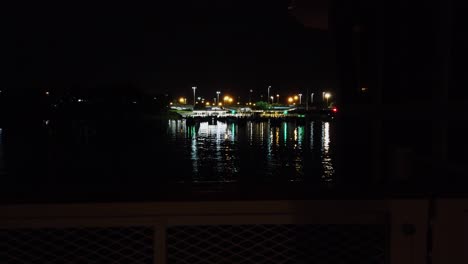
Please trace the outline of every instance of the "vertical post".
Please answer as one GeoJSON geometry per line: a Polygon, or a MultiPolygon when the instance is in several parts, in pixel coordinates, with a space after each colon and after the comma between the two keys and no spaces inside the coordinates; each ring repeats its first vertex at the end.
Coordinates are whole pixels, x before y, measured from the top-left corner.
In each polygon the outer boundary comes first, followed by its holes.
{"type": "Polygon", "coordinates": [[[167,255],[166,234],[166,225],[163,223],[158,223],[155,225],[154,254],[154,263],[157,264],[166,264],[167,262],[167,255]]]}
{"type": "Polygon", "coordinates": [[[270,98],[270,90],[271,86],[268,86],[268,93],[267,100],[271,99],[270,98]]]}

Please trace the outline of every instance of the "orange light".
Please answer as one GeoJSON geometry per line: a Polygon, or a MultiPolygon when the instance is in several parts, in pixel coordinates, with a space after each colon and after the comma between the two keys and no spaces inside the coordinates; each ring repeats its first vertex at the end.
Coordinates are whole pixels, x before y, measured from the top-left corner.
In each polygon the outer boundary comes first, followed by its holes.
{"type": "Polygon", "coordinates": [[[294,100],[298,100],[299,98],[296,94],[294,97],[294,100]]]}
{"type": "Polygon", "coordinates": [[[289,97],[288,100],[289,103],[292,103],[294,101],[292,97],[289,97]]]}

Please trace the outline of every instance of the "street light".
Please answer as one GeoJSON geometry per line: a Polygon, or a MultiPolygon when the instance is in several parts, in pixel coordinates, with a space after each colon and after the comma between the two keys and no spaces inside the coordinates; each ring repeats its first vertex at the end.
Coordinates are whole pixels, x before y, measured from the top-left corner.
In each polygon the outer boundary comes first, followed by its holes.
{"type": "Polygon", "coordinates": [[[197,87],[195,86],[192,87],[193,91],[193,104],[195,107],[196,99],[196,94],[195,96],[197,87]]]}
{"type": "Polygon", "coordinates": [[[251,88],[250,90],[249,99],[249,103],[251,103],[252,98],[252,94],[253,90],[251,88]]]}
{"type": "Polygon", "coordinates": [[[279,94],[276,95],[277,99],[277,103],[279,104],[279,94]]]}
{"type": "Polygon", "coordinates": [[[219,101],[220,91],[218,91],[216,92],[217,96],[217,103],[219,103],[219,101]]]}
{"type": "Polygon", "coordinates": [[[227,103],[231,104],[233,102],[233,98],[229,96],[226,95],[223,99],[225,104],[229,104],[227,103]]]}
{"type": "Polygon", "coordinates": [[[331,98],[331,94],[327,92],[327,93],[324,94],[326,100],[326,104],[327,108],[329,106],[329,102],[328,104],[329,100],[330,96],[331,98]]]}
{"type": "Polygon", "coordinates": [[[301,102],[302,94],[298,94],[299,98],[299,105],[301,105],[301,102]]]}
{"type": "Polygon", "coordinates": [[[274,97],[272,95],[270,98],[272,102],[273,105],[274,102],[274,97]]]}

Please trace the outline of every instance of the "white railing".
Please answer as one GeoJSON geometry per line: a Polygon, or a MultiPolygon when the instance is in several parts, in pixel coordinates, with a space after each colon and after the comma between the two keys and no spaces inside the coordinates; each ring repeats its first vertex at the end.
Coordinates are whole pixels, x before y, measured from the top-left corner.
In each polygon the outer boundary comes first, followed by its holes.
{"type": "Polygon", "coordinates": [[[102,252],[103,263],[119,263],[133,256],[140,263],[195,263],[239,262],[248,263],[288,263],[292,261],[319,260],[333,257],[336,261],[354,263],[352,258],[372,259],[371,263],[396,263],[400,264],[427,263],[428,200],[322,200],[284,201],[241,201],[185,202],[117,203],[29,205],[0,205],[0,263],[15,263],[21,259],[36,258],[34,250],[38,250],[41,258],[52,256],[47,263],[64,263],[62,258],[84,260],[97,257],[102,252]],[[23,254],[21,249],[28,249],[29,253],[23,254]],[[46,250],[52,251],[48,256],[46,250]]]}

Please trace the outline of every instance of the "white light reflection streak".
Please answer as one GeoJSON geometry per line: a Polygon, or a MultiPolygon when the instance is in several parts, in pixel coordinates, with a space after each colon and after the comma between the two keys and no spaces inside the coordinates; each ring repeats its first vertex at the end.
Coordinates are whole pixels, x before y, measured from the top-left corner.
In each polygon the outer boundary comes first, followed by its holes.
{"type": "Polygon", "coordinates": [[[329,132],[329,122],[324,122],[322,128],[322,142],[323,152],[324,154],[328,154],[329,150],[330,139],[329,132]]]}
{"type": "Polygon", "coordinates": [[[333,181],[334,168],[331,156],[330,155],[330,127],[329,122],[324,122],[322,125],[322,159],[323,173],[322,177],[324,181],[329,182],[333,181]]]}
{"type": "Polygon", "coordinates": [[[314,148],[314,122],[313,120],[310,124],[310,150],[312,151],[314,148]]]}
{"type": "Polygon", "coordinates": [[[250,122],[249,120],[248,125],[249,141],[249,145],[252,145],[253,143],[253,122],[250,122]]]}
{"type": "Polygon", "coordinates": [[[298,148],[297,147],[298,135],[298,129],[299,128],[295,127],[293,132],[294,136],[294,149],[298,148]]]}
{"type": "Polygon", "coordinates": [[[264,139],[264,131],[265,127],[264,126],[264,122],[261,122],[260,125],[260,145],[263,145],[264,139]]]}
{"type": "Polygon", "coordinates": [[[279,127],[275,127],[275,145],[278,146],[279,146],[279,139],[280,129],[279,127]]]}
{"type": "Polygon", "coordinates": [[[272,153],[273,137],[273,127],[272,129],[271,124],[269,124],[268,127],[268,132],[269,130],[268,137],[268,142],[267,146],[268,152],[268,157],[271,157],[272,153]]]}
{"type": "MultiPolygon", "coordinates": [[[[191,127],[192,133],[190,133],[191,139],[191,155],[193,171],[196,176],[198,173],[199,168],[198,159],[197,135],[195,126],[191,127]]],[[[200,123],[200,128],[199,132],[200,131],[202,126],[200,123]]]]}

